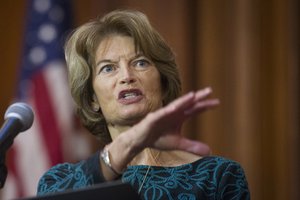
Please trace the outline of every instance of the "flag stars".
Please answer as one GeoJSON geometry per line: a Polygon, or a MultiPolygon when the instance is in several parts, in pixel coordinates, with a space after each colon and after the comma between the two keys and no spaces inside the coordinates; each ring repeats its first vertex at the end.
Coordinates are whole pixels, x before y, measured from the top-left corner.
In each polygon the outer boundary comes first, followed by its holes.
{"type": "Polygon", "coordinates": [[[35,47],[31,49],[29,53],[29,59],[33,64],[37,65],[43,63],[46,59],[46,53],[44,48],[40,47],[35,47]]]}
{"type": "Polygon", "coordinates": [[[35,10],[40,13],[44,13],[48,11],[50,9],[51,5],[50,3],[52,3],[48,0],[35,0],[33,5],[35,10]]]}
{"type": "Polygon", "coordinates": [[[48,43],[52,42],[57,36],[57,32],[55,28],[52,24],[43,24],[39,29],[38,34],[38,38],[43,41],[43,42],[48,43]]]}
{"type": "Polygon", "coordinates": [[[60,38],[58,38],[62,35],[60,28],[64,26],[66,15],[61,3],[57,2],[59,4],[54,4],[54,1],[50,0],[33,0],[33,5],[31,14],[33,18],[34,24],[28,31],[26,37],[27,51],[28,53],[25,59],[25,62],[28,67],[26,67],[29,71],[37,69],[42,66],[45,62],[49,61],[54,58],[57,54],[61,54],[63,49],[58,47],[62,46],[60,38]]]}

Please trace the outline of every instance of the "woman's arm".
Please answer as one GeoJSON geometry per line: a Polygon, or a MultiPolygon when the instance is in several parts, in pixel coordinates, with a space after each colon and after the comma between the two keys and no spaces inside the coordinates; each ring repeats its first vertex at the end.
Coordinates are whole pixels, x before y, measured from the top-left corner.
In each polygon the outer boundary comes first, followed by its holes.
{"type": "Polygon", "coordinates": [[[102,171],[106,180],[113,180],[119,175],[113,172],[114,171],[121,173],[132,159],[145,148],[149,147],[164,150],[181,150],[200,155],[206,155],[210,153],[210,149],[207,145],[200,142],[189,139],[181,135],[181,128],[185,120],[208,109],[212,108],[219,104],[218,99],[208,99],[208,96],[212,93],[210,87],[196,92],[191,92],[177,99],[166,106],[154,112],[150,113],[140,122],[123,133],[110,143],[106,148],[109,154],[110,162],[112,170],[101,160],[102,171]]]}
{"type": "Polygon", "coordinates": [[[86,160],[80,162],[75,164],[67,163],[60,164],[53,167],[42,176],[39,182],[37,191],[38,195],[42,195],[55,192],[64,191],[70,189],[76,189],[103,182],[105,181],[104,177],[102,176],[99,164],[99,151],[86,160]]]}

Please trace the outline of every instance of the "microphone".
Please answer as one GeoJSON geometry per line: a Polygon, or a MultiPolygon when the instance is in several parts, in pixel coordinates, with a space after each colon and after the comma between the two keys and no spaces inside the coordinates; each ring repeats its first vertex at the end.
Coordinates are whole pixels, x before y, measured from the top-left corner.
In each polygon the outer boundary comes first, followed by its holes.
{"type": "Polygon", "coordinates": [[[15,103],[8,107],[6,111],[4,116],[5,122],[2,126],[0,132],[0,188],[3,188],[7,177],[7,168],[5,164],[5,156],[7,150],[13,143],[14,138],[16,137],[19,132],[22,132],[28,129],[32,126],[33,120],[34,117],[33,112],[30,106],[24,103],[15,103]]]}
{"type": "Polygon", "coordinates": [[[0,133],[0,154],[4,154],[6,151],[13,143],[14,138],[18,135],[19,132],[22,132],[30,128],[32,125],[34,117],[32,109],[30,106],[24,103],[19,102],[13,104],[9,106],[5,113],[4,117],[5,121],[1,128],[0,133]]]}

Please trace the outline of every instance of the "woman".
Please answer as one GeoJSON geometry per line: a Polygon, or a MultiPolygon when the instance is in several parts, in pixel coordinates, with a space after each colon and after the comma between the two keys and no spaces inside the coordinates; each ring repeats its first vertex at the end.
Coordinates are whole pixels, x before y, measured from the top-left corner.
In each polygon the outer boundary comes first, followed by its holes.
{"type": "Polygon", "coordinates": [[[114,11],[101,18],[87,23],[76,29],[67,42],[65,49],[66,59],[69,70],[69,77],[72,95],[83,123],[91,133],[98,136],[106,145],[103,149],[88,159],[75,164],[65,163],[53,167],[41,178],[38,188],[38,195],[70,189],[80,188],[110,180],[120,179],[124,182],[131,184],[143,199],[245,199],[249,198],[247,183],[243,170],[238,163],[219,157],[207,156],[210,152],[209,147],[199,142],[190,140],[181,135],[180,130],[184,121],[190,117],[219,104],[218,99],[210,99],[211,88],[207,88],[195,92],[191,92],[179,98],[181,86],[173,52],[158,33],[153,29],[145,15],[137,11],[114,11]]]}

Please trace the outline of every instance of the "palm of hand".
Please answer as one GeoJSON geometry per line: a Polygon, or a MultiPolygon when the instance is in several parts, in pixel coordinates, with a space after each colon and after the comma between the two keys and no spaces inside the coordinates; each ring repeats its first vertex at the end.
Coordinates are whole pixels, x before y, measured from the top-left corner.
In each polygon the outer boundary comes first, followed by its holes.
{"type": "Polygon", "coordinates": [[[191,92],[179,98],[172,102],[168,105],[154,112],[148,114],[145,119],[133,127],[136,133],[139,133],[138,141],[142,148],[151,147],[162,150],[182,150],[201,155],[205,155],[209,154],[210,150],[208,146],[200,142],[191,140],[184,137],[181,133],[181,128],[185,120],[192,116],[202,112],[207,109],[214,107],[220,103],[217,99],[206,99],[211,92],[210,88],[206,89],[195,92],[197,93],[191,92]]]}

